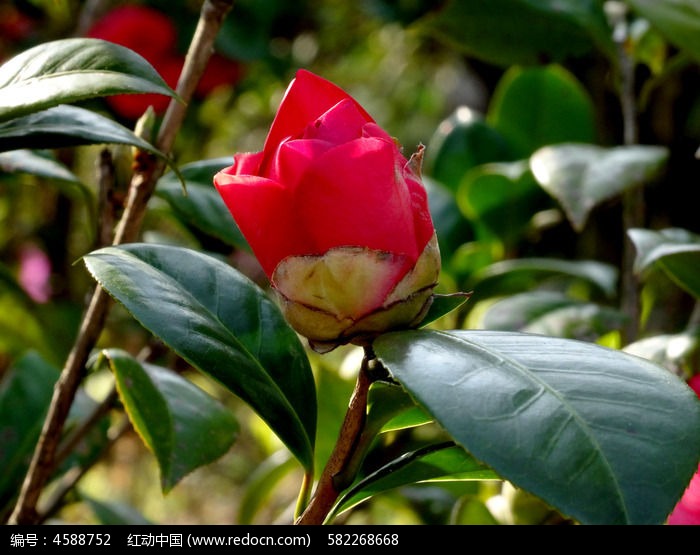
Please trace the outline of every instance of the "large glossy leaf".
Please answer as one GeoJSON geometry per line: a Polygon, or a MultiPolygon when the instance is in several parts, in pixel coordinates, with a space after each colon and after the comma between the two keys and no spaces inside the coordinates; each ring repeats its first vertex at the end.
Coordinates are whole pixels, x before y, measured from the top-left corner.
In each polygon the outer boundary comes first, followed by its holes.
{"type": "Polygon", "coordinates": [[[387,333],[374,342],[375,353],[392,374],[458,443],[504,478],[542,499],[565,515],[585,524],[662,524],[685,489],[700,460],[700,403],[688,386],[671,373],[641,358],[586,342],[519,333],[488,331],[418,331],[387,333]]]}
{"type": "Polygon", "coordinates": [[[584,55],[597,47],[606,52],[612,52],[611,34],[600,2],[593,0],[582,0],[567,2],[552,0],[491,0],[487,2],[476,0],[450,0],[423,23],[426,30],[460,49],[469,55],[503,66],[540,63],[544,60],[560,61],[572,56],[584,55]]]}
{"type": "Polygon", "coordinates": [[[583,229],[590,213],[596,206],[619,195],[625,191],[644,184],[656,177],[665,164],[669,154],[665,147],[643,145],[621,146],[608,148],[587,144],[564,144],[544,147],[533,154],[529,161],[532,172],[540,185],[560,203],[574,229],[579,231],[583,229]]]}
{"type": "Polygon", "coordinates": [[[556,65],[528,68],[513,67],[506,72],[498,83],[488,110],[487,121],[508,140],[518,158],[526,158],[539,148],[555,143],[570,142],[596,143],[595,109],[587,92],[575,76],[563,67],[556,65]]]}
{"type": "Polygon", "coordinates": [[[0,152],[24,149],[44,149],[68,147],[92,144],[110,143],[131,145],[160,156],[166,157],[152,145],[135,135],[132,131],[108,118],[86,109],[66,105],[62,105],[26,116],[0,123],[0,152]]]}
{"type": "Polygon", "coordinates": [[[696,298],[700,299],[700,236],[682,228],[669,228],[658,231],[637,228],[627,231],[636,248],[637,253],[634,265],[636,271],[641,273],[646,271],[655,264],[661,267],[670,277],[677,284],[696,298]]]}
{"type": "Polygon", "coordinates": [[[123,93],[156,93],[175,97],[176,95],[152,66],[142,57],[129,49],[111,42],[92,38],[70,38],[42,43],[12,58],[0,66],[0,123],[59,105],[101,96],[123,93]]]}
{"type": "Polygon", "coordinates": [[[159,180],[155,194],[167,201],[178,218],[185,224],[223,241],[230,245],[243,249],[251,250],[219,194],[213,186],[213,178],[214,174],[232,163],[232,158],[228,157],[195,162],[180,167],[180,172],[186,184],[187,195],[183,194],[182,185],[179,177],[170,171],[159,180]]]}
{"type": "Polygon", "coordinates": [[[700,61],[700,4],[695,0],[626,0],[641,16],[645,18],[664,35],[667,40],[676,46],[687,51],[698,61],[700,61]]]}
{"type": "Polygon", "coordinates": [[[144,326],[195,367],[213,377],[246,402],[260,415],[307,469],[313,468],[313,448],[316,425],[316,401],[314,380],[304,348],[298,337],[286,323],[279,310],[266,293],[233,268],[207,255],[192,250],[160,245],[133,244],[121,247],[109,247],[92,252],[85,257],[85,263],[96,280],[144,326]]]}
{"type": "Polygon", "coordinates": [[[190,472],[214,461],[226,453],[236,439],[238,432],[238,424],[232,412],[215,399],[188,380],[168,369],[149,364],[142,364],[125,352],[113,349],[103,351],[115,376],[118,393],[133,426],[148,448],[154,453],[160,469],[162,490],[167,492],[190,472]]]}
{"type": "Polygon", "coordinates": [[[408,452],[393,460],[359,481],[343,494],[329,516],[330,519],[376,495],[399,487],[420,482],[435,481],[500,479],[487,465],[478,461],[463,449],[450,442],[427,446],[408,452]]]}

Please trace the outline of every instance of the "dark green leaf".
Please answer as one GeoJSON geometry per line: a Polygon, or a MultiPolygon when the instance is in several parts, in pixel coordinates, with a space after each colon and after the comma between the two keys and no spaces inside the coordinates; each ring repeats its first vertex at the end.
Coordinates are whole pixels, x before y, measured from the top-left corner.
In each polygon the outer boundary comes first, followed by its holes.
{"type": "Polygon", "coordinates": [[[380,493],[406,485],[428,481],[473,480],[499,479],[497,475],[485,465],[479,462],[460,447],[450,442],[428,446],[406,453],[367,476],[344,493],[329,516],[330,519],[368,499],[380,493]]]}
{"type": "Polygon", "coordinates": [[[118,502],[100,501],[91,497],[81,494],[82,499],[90,506],[100,525],[150,525],[154,524],[138,512],[135,508],[123,503],[118,502]]]}
{"type": "Polygon", "coordinates": [[[167,201],[179,219],[184,223],[221,240],[230,245],[247,250],[251,250],[218,192],[213,185],[213,178],[214,174],[231,163],[231,157],[194,162],[181,167],[180,172],[186,183],[187,195],[183,194],[181,182],[178,176],[171,173],[164,175],[158,182],[156,194],[167,201]]]}
{"type": "Polygon", "coordinates": [[[313,448],[316,426],[316,401],[314,380],[305,350],[298,337],[286,323],[278,308],[262,290],[233,268],[211,257],[191,250],[159,245],[134,244],[118,248],[110,247],[93,252],[85,257],[86,266],[98,282],[144,326],[195,367],[213,377],[246,402],[260,415],[307,469],[313,469],[313,448]]]}
{"type": "Polygon", "coordinates": [[[579,260],[575,261],[558,259],[536,258],[521,258],[496,262],[478,271],[472,277],[468,286],[475,291],[472,300],[512,293],[536,289],[547,283],[551,285],[561,283],[562,287],[568,287],[575,283],[580,283],[592,287],[595,292],[611,297],[615,295],[618,275],[618,271],[614,266],[593,260],[579,260]]]}
{"type": "Polygon", "coordinates": [[[444,267],[449,267],[452,255],[459,246],[473,238],[474,233],[470,222],[465,218],[460,210],[453,192],[445,186],[423,175],[423,182],[427,191],[430,211],[434,224],[444,267]]]}
{"type": "Polygon", "coordinates": [[[641,273],[647,271],[652,265],[656,264],[663,269],[674,282],[696,298],[700,299],[700,253],[700,235],[691,232],[681,228],[671,228],[655,231],[635,228],[627,231],[637,250],[637,254],[634,265],[636,271],[641,273]]]}
{"type": "Polygon", "coordinates": [[[247,481],[244,493],[240,502],[238,517],[238,524],[247,525],[252,523],[256,514],[269,501],[275,487],[294,470],[298,468],[296,461],[285,451],[277,451],[257,466],[247,481]]]}
{"type": "Polygon", "coordinates": [[[471,292],[458,292],[449,294],[434,294],[432,303],[426,315],[420,324],[421,327],[426,326],[442,317],[463,305],[471,297],[471,292]]]}
{"type": "Polygon", "coordinates": [[[55,159],[51,153],[47,152],[23,149],[0,152],[0,171],[11,173],[25,173],[67,184],[62,188],[66,189],[67,194],[78,192],[79,196],[86,201],[86,207],[91,216],[90,222],[96,222],[96,217],[92,190],[87,186],[72,172],[64,165],[55,159]]]}
{"type": "Polygon", "coordinates": [[[54,384],[59,374],[58,369],[47,363],[37,353],[30,353],[19,359],[7,372],[0,383],[0,460],[0,509],[8,504],[18,492],[39,436],[43,421],[52,396],[54,384]]]}
{"type": "Polygon", "coordinates": [[[65,166],[49,155],[44,153],[28,150],[16,150],[12,151],[0,152],[0,170],[10,173],[22,172],[50,179],[60,180],[79,185],[84,187],[80,179],[65,166]]]}
{"type": "Polygon", "coordinates": [[[487,308],[482,318],[481,327],[491,330],[516,331],[591,341],[608,332],[621,327],[625,319],[624,315],[615,309],[576,299],[559,292],[558,291],[531,291],[507,297],[494,303],[487,308]]]}
{"type": "Polygon", "coordinates": [[[160,468],[162,489],[166,493],[184,477],[194,470],[214,461],[226,453],[235,440],[238,432],[238,424],[232,413],[218,401],[189,381],[170,370],[150,364],[142,364],[123,351],[111,349],[103,351],[115,376],[118,392],[132,425],[147,446],[155,455],[160,468]]]}
{"type": "Polygon", "coordinates": [[[52,107],[91,98],[122,93],[156,93],[176,97],[174,92],[150,64],[139,55],[129,49],[111,42],[90,38],[70,38],[43,43],[15,56],[0,66],[0,123],[52,107]]]}
{"type": "Polygon", "coordinates": [[[561,204],[575,230],[580,232],[584,227],[590,213],[596,206],[632,188],[645,184],[657,176],[666,163],[669,153],[665,147],[638,145],[607,148],[586,144],[565,144],[545,147],[534,153],[530,159],[530,166],[535,177],[542,187],[561,204]]]}
{"type": "Polygon", "coordinates": [[[526,163],[522,162],[484,164],[468,172],[462,181],[457,193],[457,202],[464,216],[473,223],[477,236],[481,239],[485,237],[496,237],[507,245],[506,249],[522,240],[525,229],[529,226],[533,215],[538,209],[546,207],[545,202],[551,202],[536,183],[526,163]]]}
{"type": "Polygon", "coordinates": [[[426,414],[400,386],[386,382],[376,381],[371,386],[368,397],[367,421],[365,427],[373,436],[381,432],[417,426],[431,422],[432,418],[426,414]]]}
{"type": "Polygon", "coordinates": [[[391,333],[378,337],[373,347],[381,362],[455,440],[505,479],[537,496],[567,516],[585,524],[662,524],[684,491],[700,460],[700,403],[687,385],[669,372],[639,357],[585,342],[518,333],[483,331],[440,332],[420,330],[391,333]]]}
{"type": "Polygon", "coordinates": [[[491,0],[487,2],[476,0],[450,0],[422,23],[425,30],[459,49],[469,55],[501,66],[536,64],[546,61],[561,61],[569,57],[587,54],[596,47],[607,53],[613,52],[610,30],[603,12],[601,2],[594,0],[578,0],[574,2],[563,2],[555,0],[491,0]]]}
{"type": "Polygon", "coordinates": [[[489,107],[487,121],[508,140],[513,147],[518,158],[526,158],[539,148],[550,144],[568,142],[595,143],[597,138],[594,106],[587,92],[574,75],[561,66],[552,65],[543,67],[527,68],[514,67],[508,70],[498,83],[489,107]]]}
{"type": "Polygon", "coordinates": [[[165,158],[163,154],[149,143],[141,139],[125,127],[105,117],[86,109],[64,105],[0,123],[0,152],[24,149],[45,149],[78,146],[83,145],[109,143],[131,145],[165,158]]]}
{"type": "Polygon", "coordinates": [[[509,161],[513,159],[511,150],[506,140],[484,120],[482,115],[465,106],[461,106],[452,114],[441,122],[427,145],[424,169],[424,173],[448,187],[454,193],[466,172],[476,166],[487,163],[509,161]]]}

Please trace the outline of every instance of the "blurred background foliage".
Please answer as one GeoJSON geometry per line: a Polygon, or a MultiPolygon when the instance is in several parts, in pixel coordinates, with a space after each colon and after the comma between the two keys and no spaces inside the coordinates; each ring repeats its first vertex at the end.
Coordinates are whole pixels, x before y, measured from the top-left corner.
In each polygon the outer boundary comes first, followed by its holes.
{"type": "MultiPolygon", "coordinates": [[[[700,132],[700,14],[695,11],[681,24],[658,14],[649,2],[563,2],[567,10],[557,11],[553,2],[438,0],[237,0],[218,38],[214,81],[191,105],[172,154],[180,167],[210,158],[226,166],[234,152],[260,150],[284,90],[298,68],[306,68],[334,82],[351,94],[411,153],[420,143],[427,146],[424,170],[444,263],[440,292],[475,291],[470,302],[437,324],[443,326],[535,331],[624,347],[620,334],[627,317],[620,310],[619,274],[624,266],[621,190],[574,198],[567,207],[561,189],[549,195],[533,170],[533,155],[550,144],[584,143],[605,149],[633,143],[663,147],[669,158],[648,153],[617,181],[624,190],[643,183],[646,207],[642,228],[678,227],[700,234],[694,191],[697,185],[700,132]],[[632,142],[626,133],[622,98],[631,92],[638,127],[632,142]],[[633,65],[632,91],[621,93],[624,60],[633,65]],[[614,39],[623,27],[625,55],[621,59],[614,39]]],[[[0,375],[8,376],[29,352],[39,352],[55,376],[69,351],[92,281],[77,260],[96,246],[97,170],[102,146],[57,149],[51,156],[70,172],[16,172],[7,156],[0,161],[0,375]],[[31,289],[30,277],[39,281],[39,290],[31,289]]],[[[194,372],[190,378],[232,408],[242,426],[234,447],[221,459],[191,474],[166,495],[161,492],[156,461],[116,412],[110,416],[110,432],[119,434],[55,509],[54,518],[72,522],[246,523],[289,522],[302,471],[251,409],[194,372]]],[[[527,495],[499,482],[418,483],[379,495],[340,517],[346,523],[512,523],[561,522],[560,516],[527,495]]],[[[86,36],[104,14],[125,3],[96,0],[0,0],[0,62],[36,44],[71,36],[86,36]]],[[[214,236],[180,209],[165,178],[145,220],[143,239],[191,246],[224,256],[263,286],[266,282],[246,248],[232,248],[232,240],[214,236]]],[[[321,357],[310,352],[319,390],[318,463],[321,467],[332,447],[359,365],[358,353],[348,346],[321,357]]],[[[695,295],[673,283],[665,272],[655,272],[645,278],[643,324],[638,338],[685,333],[694,319],[695,295]]],[[[136,354],[146,349],[189,376],[189,369],[149,336],[127,313],[115,306],[102,341],[136,354]]],[[[151,0],[133,3],[166,14],[177,31],[173,50],[183,57],[199,14],[200,1],[151,0]]],[[[387,433],[387,444],[408,446],[442,434],[435,426],[427,425],[387,433]]],[[[696,335],[678,358],[662,357],[674,372],[687,376],[697,372],[696,335]]],[[[128,183],[131,162],[129,148],[110,147],[117,164],[117,191],[128,183]]],[[[101,400],[109,389],[110,377],[99,370],[89,376],[85,392],[101,400]]],[[[135,122],[104,99],[88,101],[89,107],[133,128],[135,122]]],[[[40,405],[27,423],[27,438],[38,433],[40,405]]],[[[601,150],[577,167],[583,173],[610,151],[601,150]]],[[[11,507],[10,487],[0,491],[0,515],[11,507]]],[[[379,445],[372,457],[388,457],[379,445]]]]}

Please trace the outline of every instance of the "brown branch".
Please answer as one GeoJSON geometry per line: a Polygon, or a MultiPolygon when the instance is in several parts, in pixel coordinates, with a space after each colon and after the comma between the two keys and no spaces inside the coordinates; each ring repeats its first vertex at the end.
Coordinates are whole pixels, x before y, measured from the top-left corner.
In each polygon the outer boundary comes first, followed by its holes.
{"type": "MultiPolygon", "coordinates": [[[[78,335],[54,389],[53,396],[44,425],[15,507],[8,524],[36,524],[39,518],[36,507],[42,490],[48,481],[55,467],[55,456],[65,422],[82,378],[85,364],[101,333],[111,303],[108,294],[98,285],[95,289],[82,321],[78,335]]],[[[177,88],[181,100],[172,100],[162,122],[156,146],[160,151],[169,153],[183,121],[187,105],[191,99],[198,80],[203,73],[213,50],[214,41],[223,20],[232,7],[233,0],[205,0],[200,12],[200,18],[191,43],[177,88]]],[[[147,203],[164,168],[164,163],[149,156],[132,177],[126,207],[117,227],[113,245],[131,242],[138,237],[147,203]]]]}
{"type": "MultiPolygon", "coordinates": [[[[639,331],[641,310],[640,303],[640,285],[633,269],[636,252],[633,244],[627,233],[629,229],[643,226],[644,222],[645,206],[644,189],[640,186],[624,192],[622,198],[623,247],[621,266],[621,306],[623,313],[628,316],[628,320],[622,331],[622,344],[627,344],[635,340],[639,331]]],[[[628,24],[626,20],[626,10],[620,5],[621,11],[613,16],[614,30],[614,39],[617,45],[620,76],[620,88],[619,95],[623,120],[623,142],[626,146],[637,144],[639,139],[635,90],[634,61],[628,50],[629,44],[628,24]]]]}
{"type": "Polygon", "coordinates": [[[366,351],[346,414],[340,430],[338,440],[321,475],[313,496],[309,504],[295,523],[299,525],[318,525],[323,523],[343,489],[349,485],[341,480],[349,463],[353,459],[366,422],[367,398],[372,379],[369,372],[370,357],[366,351]]]}

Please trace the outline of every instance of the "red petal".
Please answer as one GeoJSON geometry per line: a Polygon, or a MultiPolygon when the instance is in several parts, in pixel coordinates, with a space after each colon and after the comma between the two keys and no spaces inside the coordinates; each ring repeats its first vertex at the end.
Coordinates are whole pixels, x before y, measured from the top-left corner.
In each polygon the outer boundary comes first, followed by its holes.
{"type": "Polygon", "coordinates": [[[379,139],[359,139],[334,148],[315,160],[297,191],[295,197],[301,217],[314,240],[317,254],[336,246],[360,246],[407,255],[411,266],[419,254],[414,235],[413,216],[409,191],[401,181],[397,181],[394,145],[379,139]]]}
{"type": "Polygon", "coordinates": [[[306,70],[299,70],[289,86],[283,98],[265,143],[264,151],[274,150],[284,139],[301,135],[308,124],[312,123],[340,101],[348,99],[355,103],[359,111],[368,122],[374,121],[370,115],[344,91],[336,85],[306,70]]]}
{"type": "Polygon", "coordinates": [[[214,176],[214,183],[228,208],[264,270],[269,278],[280,260],[290,254],[305,250],[299,244],[303,238],[303,231],[296,224],[290,196],[287,189],[275,181],[260,177],[245,175],[233,175],[224,170],[214,176]]]}
{"type": "Polygon", "coordinates": [[[307,171],[313,160],[317,158],[335,145],[319,140],[292,140],[284,142],[280,145],[269,169],[265,172],[269,178],[283,184],[290,191],[294,190],[307,171]]]}

